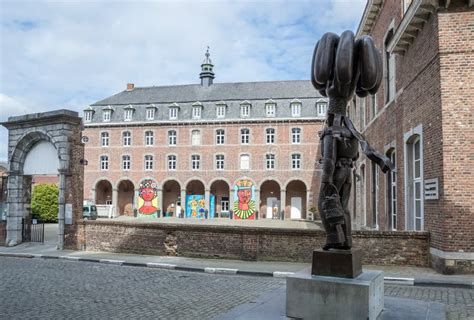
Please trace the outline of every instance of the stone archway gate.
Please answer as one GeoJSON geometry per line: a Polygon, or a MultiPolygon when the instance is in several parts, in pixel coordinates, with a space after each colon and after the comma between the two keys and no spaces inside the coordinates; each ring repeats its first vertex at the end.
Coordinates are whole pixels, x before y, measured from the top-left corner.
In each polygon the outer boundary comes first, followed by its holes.
{"type": "Polygon", "coordinates": [[[27,217],[30,203],[31,176],[24,175],[23,170],[27,154],[38,142],[45,141],[49,142],[55,147],[59,161],[58,173],[59,177],[58,218],[58,249],[62,250],[65,246],[73,248],[78,247],[77,230],[77,222],[82,216],[83,194],[83,182],[84,170],[83,166],[84,146],[81,140],[82,121],[77,112],[66,110],[48,112],[9,117],[7,122],[0,123],[9,130],[8,141],[8,161],[9,165],[7,189],[7,202],[8,206],[6,246],[14,246],[22,242],[22,218],[27,217]]]}

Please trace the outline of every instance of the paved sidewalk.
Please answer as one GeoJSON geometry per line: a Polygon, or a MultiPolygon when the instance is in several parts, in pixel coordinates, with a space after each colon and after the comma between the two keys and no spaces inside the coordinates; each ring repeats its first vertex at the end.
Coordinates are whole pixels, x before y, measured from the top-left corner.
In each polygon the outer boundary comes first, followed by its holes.
{"type": "MultiPolygon", "coordinates": [[[[249,261],[218,259],[207,259],[167,256],[157,256],[133,254],[66,250],[60,251],[56,249],[56,245],[53,241],[42,244],[30,243],[24,243],[14,247],[0,247],[0,256],[12,256],[30,258],[55,258],[122,265],[161,268],[211,273],[230,274],[241,274],[261,276],[285,277],[290,274],[309,267],[309,263],[276,262],[266,261],[249,261]]],[[[425,286],[457,287],[464,288],[474,288],[474,275],[458,275],[452,276],[442,275],[429,268],[416,267],[383,266],[365,265],[364,269],[376,269],[385,271],[385,283],[425,286]]]]}

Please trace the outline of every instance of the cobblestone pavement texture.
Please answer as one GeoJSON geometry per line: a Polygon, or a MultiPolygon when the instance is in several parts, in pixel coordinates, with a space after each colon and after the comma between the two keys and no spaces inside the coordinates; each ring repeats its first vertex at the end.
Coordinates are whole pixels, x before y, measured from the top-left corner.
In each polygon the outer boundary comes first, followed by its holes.
{"type": "Polygon", "coordinates": [[[474,289],[447,288],[433,287],[405,286],[389,285],[385,285],[385,296],[389,296],[428,301],[439,302],[445,304],[446,308],[447,318],[448,320],[463,319],[474,320],[474,289]]]}
{"type": "MultiPolygon", "coordinates": [[[[56,318],[98,318],[102,319],[145,318],[170,319],[211,319],[239,305],[253,300],[260,296],[285,285],[285,279],[266,277],[252,277],[233,275],[212,275],[199,273],[165,270],[51,259],[32,259],[0,257],[0,302],[1,318],[11,319],[56,318]]],[[[385,296],[440,302],[446,305],[447,319],[474,319],[474,289],[385,285],[385,296]]]]}
{"type": "Polygon", "coordinates": [[[211,319],[215,316],[225,312],[236,306],[249,301],[266,292],[281,287],[285,283],[284,279],[277,279],[265,277],[228,276],[176,271],[167,271],[143,268],[58,260],[30,259],[0,257],[0,301],[1,319],[59,319],[64,318],[127,319],[134,318],[177,319],[211,319]]]}

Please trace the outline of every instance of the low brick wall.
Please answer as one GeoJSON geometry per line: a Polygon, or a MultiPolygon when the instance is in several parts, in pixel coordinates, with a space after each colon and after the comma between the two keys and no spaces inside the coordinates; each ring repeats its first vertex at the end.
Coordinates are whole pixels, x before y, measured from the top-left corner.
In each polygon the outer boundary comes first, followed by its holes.
{"type": "MultiPolygon", "coordinates": [[[[261,227],[249,227],[169,224],[110,221],[89,221],[80,223],[83,234],[84,248],[91,251],[101,251],[158,255],[175,255],[189,257],[221,258],[251,260],[262,260],[310,262],[313,249],[320,248],[324,241],[325,235],[323,231],[317,230],[265,228],[261,227]]],[[[361,248],[363,252],[363,264],[428,266],[429,254],[429,238],[428,233],[413,232],[397,232],[353,231],[354,246],[361,248]]]]}
{"type": "Polygon", "coordinates": [[[6,221],[0,221],[0,246],[5,246],[6,238],[6,221]]]}

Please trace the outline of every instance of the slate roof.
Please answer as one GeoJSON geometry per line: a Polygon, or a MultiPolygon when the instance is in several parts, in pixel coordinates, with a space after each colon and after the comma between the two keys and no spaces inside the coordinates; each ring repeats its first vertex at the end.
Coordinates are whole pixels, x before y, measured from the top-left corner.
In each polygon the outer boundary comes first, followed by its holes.
{"type": "Polygon", "coordinates": [[[91,105],[94,111],[91,123],[102,123],[103,110],[110,108],[114,111],[111,115],[110,123],[124,122],[124,109],[131,105],[135,110],[132,121],[126,121],[129,123],[161,121],[169,121],[169,108],[174,105],[179,105],[179,112],[178,119],[174,121],[180,122],[188,120],[193,122],[192,113],[192,108],[198,101],[202,106],[201,120],[226,120],[243,119],[240,114],[240,103],[247,100],[251,106],[249,119],[258,119],[267,118],[264,103],[271,99],[276,103],[276,114],[274,118],[291,118],[291,101],[300,101],[302,105],[300,118],[321,118],[316,109],[316,103],[322,100],[327,102],[312,86],[310,81],[303,80],[287,81],[249,82],[241,83],[215,83],[207,87],[199,84],[147,87],[137,87],[130,91],[124,91],[95,103],[91,105]],[[216,119],[216,107],[223,102],[227,105],[225,119],[216,119]],[[146,119],[146,108],[152,105],[156,108],[155,117],[152,121],[146,119]]]}
{"type": "Polygon", "coordinates": [[[131,91],[124,91],[95,103],[91,106],[134,104],[185,102],[231,100],[248,100],[292,98],[317,97],[322,97],[312,86],[310,81],[304,80],[295,80],[293,81],[277,81],[255,82],[229,83],[215,83],[207,87],[198,84],[165,86],[147,87],[138,87],[131,91]]]}

